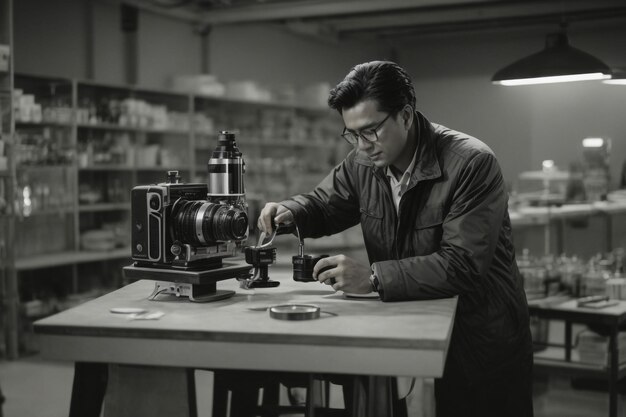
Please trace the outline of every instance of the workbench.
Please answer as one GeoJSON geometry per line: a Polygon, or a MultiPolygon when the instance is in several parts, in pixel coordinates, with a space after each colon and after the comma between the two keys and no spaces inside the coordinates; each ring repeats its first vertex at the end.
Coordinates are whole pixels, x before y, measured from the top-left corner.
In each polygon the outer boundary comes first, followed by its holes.
{"type": "MultiPolygon", "coordinates": [[[[245,290],[233,279],[218,282],[217,289],[237,291],[233,298],[207,303],[192,303],[185,299],[169,301],[150,301],[146,299],[154,287],[154,281],[141,280],[89,302],[36,322],[35,331],[40,334],[41,354],[46,359],[111,364],[116,378],[109,378],[109,392],[105,401],[105,415],[126,415],[124,404],[150,403],[153,407],[143,415],[165,415],[173,410],[179,415],[185,410],[190,388],[187,369],[204,369],[256,370],[363,375],[438,377],[442,375],[452,329],[457,299],[384,303],[378,299],[348,298],[324,284],[294,282],[289,271],[276,272],[270,269],[271,278],[282,282],[278,288],[245,290]],[[286,303],[313,304],[321,308],[321,318],[305,321],[288,321],[271,318],[267,310],[269,306],[286,303]],[[111,313],[111,308],[131,307],[166,313],[159,320],[132,320],[124,315],[111,313]],[[136,385],[128,384],[112,393],[112,385],[121,383],[120,378],[137,381],[136,385]]],[[[194,416],[193,403],[183,414],[194,416]]],[[[140,408],[130,414],[137,416],[142,415],[140,408]]]]}

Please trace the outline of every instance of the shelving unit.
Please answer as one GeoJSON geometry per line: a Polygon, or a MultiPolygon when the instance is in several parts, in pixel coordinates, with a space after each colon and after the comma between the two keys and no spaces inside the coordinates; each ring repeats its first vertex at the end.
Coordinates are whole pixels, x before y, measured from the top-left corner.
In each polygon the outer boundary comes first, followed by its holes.
{"type": "MultiPolygon", "coordinates": [[[[79,298],[81,291],[90,292],[89,282],[112,289],[121,285],[121,266],[130,263],[130,191],[134,186],[165,181],[166,170],[179,170],[185,182],[206,182],[206,164],[216,144],[217,133],[221,130],[234,130],[246,164],[245,184],[250,218],[256,218],[265,201],[279,200],[298,192],[307,191],[347,154],[350,147],[337,137],[342,125],[340,118],[330,110],[274,103],[263,103],[198,96],[124,86],[38,76],[17,75],[15,88],[22,94],[16,114],[16,169],[14,177],[17,187],[14,193],[18,234],[14,262],[21,302],[34,307],[43,297],[52,297],[57,302],[65,297],[79,298]]],[[[34,315],[31,307],[22,317],[27,321],[34,315]]],[[[58,311],[57,307],[47,306],[43,311],[58,311]]]]}
{"type": "Polygon", "coordinates": [[[16,261],[15,268],[19,271],[32,270],[60,266],[110,260],[114,259],[129,258],[130,247],[123,247],[112,250],[100,252],[98,251],[73,251],[59,252],[51,254],[46,254],[27,259],[21,259],[16,261]]]}
{"type": "Polygon", "coordinates": [[[12,105],[13,85],[13,0],[0,0],[0,45],[8,47],[9,51],[8,69],[0,69],[0,148],[0,157],[3,161],[0,171],[0,314],[0,328],[4,331],[0,332],[0,356],[5,356],[11,359],[18,357],[18,309],[19,301],[17,279],[17,274],[14,264],[14,248],[12,244],[15,233],[14,226],[12,198],[14,194],[14,186],[15,168],[13,159],[14,131],[13,109],[12,105]]]}

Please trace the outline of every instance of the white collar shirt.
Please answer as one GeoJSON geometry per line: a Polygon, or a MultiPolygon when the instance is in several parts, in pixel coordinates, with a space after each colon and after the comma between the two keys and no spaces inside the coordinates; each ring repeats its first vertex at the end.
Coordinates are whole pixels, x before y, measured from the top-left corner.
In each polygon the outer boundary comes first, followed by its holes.
{"type": "Polygon", "coordinates": [[[397,180],[395,176],[392,172],[389,166],[386,169],[386,174],[389,179],[393,199],[395,207],[397,212],[399,211],[399,206],[402,195],[404,194],[408,186],[416,161],[417,151],[416,151],[408,167],[399,180],[397,180]]]}

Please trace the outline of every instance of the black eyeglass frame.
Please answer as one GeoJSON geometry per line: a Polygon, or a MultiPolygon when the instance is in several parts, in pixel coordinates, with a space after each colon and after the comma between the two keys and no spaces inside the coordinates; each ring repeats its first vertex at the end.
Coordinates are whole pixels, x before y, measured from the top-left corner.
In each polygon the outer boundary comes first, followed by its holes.
{"type": "Polygon", "coordinates": [[[374,127],[370,129],[365,129],[364,131],[351,131],[344,127],[341,137],[353,146],[358,144],[358,138],[361,137],[365,141],[369,143],[373,143],[378,141],[379,139],[377,131],[381,128],[384,123],[393,115],[390,112],[385,118],[374,127]],[[365,132],[369,134],[373,133],[375,139],[369,139],[364,136],[363,132],[365,132]]]}

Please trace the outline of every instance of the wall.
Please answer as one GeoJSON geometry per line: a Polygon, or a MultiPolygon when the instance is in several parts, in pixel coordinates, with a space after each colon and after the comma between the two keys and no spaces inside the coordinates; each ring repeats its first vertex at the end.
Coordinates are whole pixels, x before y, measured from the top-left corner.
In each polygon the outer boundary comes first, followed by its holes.
{"type": "Polygon", "coordinates": [[[210,52],[210,68],[221,80],[240,80],[250,79],[270,85],[279,85],[283,83],[291,83],[298,87],[317,82],[324,81],[334,85],[342,79],[351,67],[360,62],[378,59],[388,59],[392,51],[381,43],[373,42],[368,43],[352,42],[331,43],[291,34],[280,28],[268,25],[247,25],[235,27],[218,27],[211,33],[210,52]]]}
{"type": "Polygon", "coordinates": [[[31,74],[51,75],[69,77],[85,78],[87,73],[86,57],[88,45],[87,29],[86,6],[89,3],[78,0],[61,0],[55,1],[33,0],[14,1],[14,62],[16,72],[23,72],[31,74]]]}
{"type": "MultiPolygon", "coordinates": [[[[432,120],[479,137],[491,146],[499,157],[506,180],[512,184],[520,171],[539,169],[542,159],[553,159],[563,168],[580,156],[580,140],[590,134],[613,138],[612,175],[617,180],[626,152],[626,119],[623,115],[626,87],[610,86],[595,82],[543,86],[505,87],[491,85],[490,78],[496,70],[543,47],[545,33],[554,29],[544,27],[432,36],[397,42],[398,60],[414,76],[418,97],[418,107],[432,120]]],[[[16,67],[18,72],[86,78],[92,66],[94,79],[104,82],[124,83],[123,36],[119,28],[119,9],[109,2],[72,0],[21,0],[15,3],[16,67]]],[[[270,25],[240,25],[214,28],[209,39],[209,69],[223,81],[250,79],[273,87],[288,83],[300,86],[321,81],[335,85],[355,63],[389,57],[391,49],[381,42],[355,42],[327,43],[297,36],[270,25]]],[[[163,88],[173,74],[191,74],[200,72],[201,41],[189,24],[141,12],[138,37],[138,85],[163,88]]],[[[586,23],[570,27],[570,40],[573,45],[596,55],[612,66],[626,66],[626,27],[600,21],[592,26],[586,23]]]]}
{"type": "MultiPolygon", "coordinates": [[[[125,83],[124,35],[121,31],[119,7],[109,2],[88,0],[59,0],[52,2],[41,0],[19,0],[15,13],[16,53],[16,68],[18,72],[87,79],[93,66],[93,80],[110,83],[125,83]]],[[[388,49],[376,44],[324,43],[285,32],[282,28],[266,25],[239,25],[235,27],[220,27],[213,29],[209,36],[209,69],[222,81],[239,80],[254,80],[272,87],[287,83],[302,86],[318,82],[336,83],[354,63],[365,60],[385,58],[388,49]]],[[[191,24],[140,11],[137,41],[138,85],[164,89],[174,74],[198,74],[201,70],[201,39],[191,24]]]]}
{"type": "MultiPolygon", "coordinates": [[[[420,108],[434,121],[476,136],[489,144],[499,157],[506,180],[512,184],[520,171],[540,169],[542,159],[554,159],[558,166],[566,169],[569,163],[581,157],[581,139],[589,136],[600,136],[612,138],[612,174],[615,184],[626,156],[626,119],[623,114],[626,98],[626,87],[612,86],[596,82],[588,82],[535,86],[504,87],[490,84],[490,77],[499,69],[520,58],[543,49],[545,34],[555,28],[526,28],[424,38],[398,44],[399,60],[414,76],[420,108]]],[[[570,27],[570,41],[572,45],[595,55],[611,66],[626,67],[626,28],[604,22],[593,26],[587,24],[570,27]]]]}
{"type": "MultiPolygon", "coordinates": [[[[21,0],[15,3],[15,65],[18,72],[85,79],[91,78],[106,83],[125,83],[124,35],[120,28],[119,6],[108,2],[88,0],[57,0],[53,2],[42,0],[21,0]]],[[[199,72],[201,45],[200,39],[188,23],[146,13],[140,13],[137,37],[137,57],[138,85],[163,88],[173,74],[199,72]]]]}

